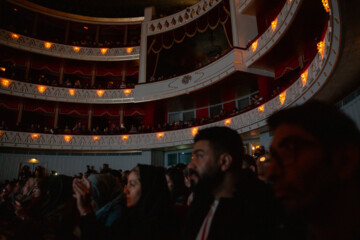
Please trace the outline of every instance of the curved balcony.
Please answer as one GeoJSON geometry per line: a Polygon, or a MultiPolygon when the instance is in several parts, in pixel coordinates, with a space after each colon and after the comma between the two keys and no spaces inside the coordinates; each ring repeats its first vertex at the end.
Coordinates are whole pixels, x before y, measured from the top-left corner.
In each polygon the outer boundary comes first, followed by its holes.
{"type": "Polygon", "coordinates": [[[28,37],[0,29],[0,44],[19,49],[35,53],[42,54],[55,57],[80,60],[101,61],[119,61],[136,60],[140,58],[140,47],[114,48],[94,48],[74,46],[48,42],[28,37]]]}
{"type": "Polygon", "coordinates": [[[217,5],[223,1],[219,0],[202,0],[196,4],[184,10],[172,15],[163,18],[150,21],[147,24],[147,36],[149,36],[161,33],[178,28],[187,24],[207,13],[217,5]]]}
{"type": "Polygon", "coordinates": [[[67,13],[52,9],[47,8],[31,2],[30,1],[22,0],[9,0],[11,3],[28,9],[32,11],[38,12],[42,14],[57,18],[74,21],[86,23],[92,23],[113,24],[117,24],[115,25],[124,24],[132,24],[141,23],[144,19],[144,17],[122,18],[107,18],[95,17],[83,16],[75,14],[67,13]]]}
{"type": "Polygon", "coordinates": [[[292,22],[296,16],[296,12],[300,9],[301,4],[303,0],[287,0],[287,1],[277,17],[263,34],[251,44],[249,48],[245,52],[244,57],[245,65],[249,66],[262,56],[268,52],[273,47],[274,47],[284,34],[290,27],[292,22]]]}
{"type": "Polygon", "coordinates": [[[185,75],[162,81],[144,84],[138,84],[129,92],[125,94],[124,90],[101,90],[72,89],[57,87],[45,86],[16,81],[10,79],[0,78],[1,82],[0,93],[15,96],[40,99],[51,101],[86,103],[95,103],[99,104],[108,103],[130,103],[152,101],[177,96],[191,92],[213,84],[230,75],[237,70],[242,58],[240,49],[234,49],[218,60],[200,69],[185,75]]]}
{"type": "Polygon", "coordinates": [[[280,94],[257,108],[246,112],[229,119],[193,128],[156,133],[128,135],[106,136],[75,136],[40,134],[35,134],[19,132],[0,131],[0,146],[4,147],[33,148],[43,149],[70,150],[123,150],[146,149],[175,146],[192,143],[193,136],[200,129],[212,126],[220,126],[227,125],[241,133],[243,133],[266,125],[266,118],[275,111],[294,105],[303,103],[313,97],[326,82],[334,69],[335,69],[340,48],[340,20],[337,1],[331,1],[332,6],[332,10],[325,36],[322,42],[323,46],[321,51],[315,57],[308,68],[293,84],[280,94]]]}

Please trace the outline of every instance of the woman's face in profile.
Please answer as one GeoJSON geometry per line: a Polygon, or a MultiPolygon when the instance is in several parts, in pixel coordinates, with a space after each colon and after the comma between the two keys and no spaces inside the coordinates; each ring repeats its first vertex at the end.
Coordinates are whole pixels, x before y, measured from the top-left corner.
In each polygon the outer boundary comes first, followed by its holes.
{"type": "Polygon", "coordinates": [[[129,175],[127,184],[124,189],[124,193],[126,194],[126,206],[129,207],[135,206],[139,201],[141,196],[141,183],[139,179],[134,171],[131,171],[129,175]]]}

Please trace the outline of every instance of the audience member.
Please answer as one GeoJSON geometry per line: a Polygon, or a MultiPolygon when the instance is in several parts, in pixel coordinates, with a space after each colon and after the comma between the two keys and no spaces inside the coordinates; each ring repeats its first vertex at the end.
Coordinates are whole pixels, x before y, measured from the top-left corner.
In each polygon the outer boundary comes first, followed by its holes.
{"type": "Polygon", "coordinates": [[[244,150],[242,140],[239,134],[235,131],[226,127],[214,127],[205,129],[199,131],[194,140],[195,143],[192,152],[192,159],[188,166],[189,170],[189,174],[194,191],[194,199],[189,210],[189,215],[184,234],[184,239],[272,239],[275,233],[274,208],[274,203],[267,185],[252,175],[246,175],[242,171],[242,163],[244,156],[244,150]]]}
{"type": "Polygon", "coordinates": [[[359,204],[360,198],[360,133],[353,121],[334,106],[317,101],[305,103],[304,105],[282,110],[269,117],[268,123],[274,134],[270,149],[271,153],[271,159],[268,171],[268,179],[273,182],[274,192],[287,214],[286,222],[283,239],[360,239],[360,208],[359,204]],[[304,224],[301,229],[299,222],[304,224]]]}
{"type": "Polygon", "coordinates": [[[91,189],[89,180],[84,179],[86,184],[79,180],[74,179],[73,186],[79,212],[82,215],[80,224],[83,239],[173,239],[174,227],[172,223],[170,195],[167,185],[165,177],[164,169],[147,165],[139,165],[130,172],[127,184],[124,190],[124,201],[122,204],[122,213],[119,219],[116,220],[108,230],[101,230],[102,225],[95,221],[95,217],[92,213],[93,211],[90,204],[91,189]]]}

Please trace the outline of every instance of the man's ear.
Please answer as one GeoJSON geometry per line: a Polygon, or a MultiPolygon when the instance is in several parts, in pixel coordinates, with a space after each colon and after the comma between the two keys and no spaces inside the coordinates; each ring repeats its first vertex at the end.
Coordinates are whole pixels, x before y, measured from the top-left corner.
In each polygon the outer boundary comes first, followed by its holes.
{"type": "Polygon", "coordinates": [[[220,159],[219,164],[220,162],[220,167],[221,171],[226,172],[224,171],[228,171],[232,163],[232,156],[228,153],[224,153],[220,155],[220,159]]]}
{"type": "Polygon", "coordinates": [[[357,174],[359,168],[360,160],[360,150],[358,145],[354,144],[347,144],[347,145],[340,148],[336,150],[336,152],[333,156],[333,161],[335,161],[335,166],[338,170],[338,177],[342,180],[346,180],[350,179],[357,174]]]}

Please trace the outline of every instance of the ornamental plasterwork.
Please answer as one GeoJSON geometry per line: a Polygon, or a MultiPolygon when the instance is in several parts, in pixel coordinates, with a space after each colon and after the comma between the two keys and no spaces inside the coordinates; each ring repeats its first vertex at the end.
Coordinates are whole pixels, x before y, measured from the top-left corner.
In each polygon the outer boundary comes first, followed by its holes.
{"type": "MultiPolygon", "coordinates": [[[[237,130],[240,134],[266,125],[266,118],[275,111],[294,105],[302,104],[310,99],[326,82],[331,73],[335,67],[340,47],[340,20],[334,21],[334,19],[340,19],[338,9],[337,0],[332,0],[332,13],[324,40],[325,44],[325,52],[323,56],[319,53],[316,55],[308,69],[306,84],[304,85],[301,78],[297,79],[294,83],[281,94],[287,93],[283,103],[279,102],[281,97],[277,96],[264,104],[262,110],[258,107],[230,119],[230,127],[237,130]]],[[[38,149],[71,150],[123,150],[146,149],[176,146],[186,144],[191,144],[193,137],[192,133],[193,128],[187,128],[187,129],[168,131],[159,136],[159,133],[139,134],[128,135],[127,140],[123,140],[123,135],[105,136],[101,136],[96,140],[91,136],[73,135],[71,139],[67,143],[63,135],[38,134],[38,138],[32,138],[31,133],[4,131],[0,131],[0,146],[5,147],[32,148],[38,149]]],[[[223,126],[226,122],[224,120],[198,127],[198,130],[212,126],[223,126]]]]}
{"type": "Polygon", "coordinates": [[[130,94],[125,94],[124,89],[104,89],[99,92],[99,90],[89,89],[80,89],[45,86],[47,88],[42,92],[39,91],[39,85],[24,82],[16,81],[9,79],[0,78],[0,81],[6,80],[10,82],[9,86],[0,85],[0,93],[9,95],[53,101],[81,103],[93,103],[97,104],[112,103],[130,103],[150,101],[162,99],[182,95],[197,90],[215,83],[235,72],[234,61],[237,56],[236,52],[241,50],[234,49],[216,61],[207,65],[199,70],[167,80],[156,82],[136,85],[130,94]],[[188,80],[184,82],[184,78],[188,80]]]}
{"type": "Polygon", "coordinates": [[[278,15],[276,19],[276,27],[274,31],[271,24],[268,28],[256,41],[256,45],[255,51],[252,45],[245,51],[245,55],[244,57],[246,66],[249,66],[271,49],[271,48],[275,46],[276,44],[284,34],[284,33],[291,25],[291,23],[295,17],[297,12],[300,8],[301,4],[303,0],[287,0],[282,9],[278,15]]]}
{"type": "Polygon", "coordinates": [[[102,61],[115,61],[136,60],[140,58],[140,47],[120,48],[102,48],[78,47],[78,51],[75,51],[73,46],[55,43],[51,43],[50,49],[45,47],[46,41],[40,40],[17,34],[18,38],[14,38],[11,32],[1,29],[0,30],[0,44],[19,49],[40,54],[56,57],[71,59],[81,60],[102,61]]]}
{"type": "Polygon", "coordinates": [[[187,8],[184,10],[166,17],[150,21],[147,23],[147,35],[149,36],[157,34],[171,30],[182,26],[200,17],[208,12],[216,6],[223,1],[219,0],[202,0],[196,4],[187,8]]]}

